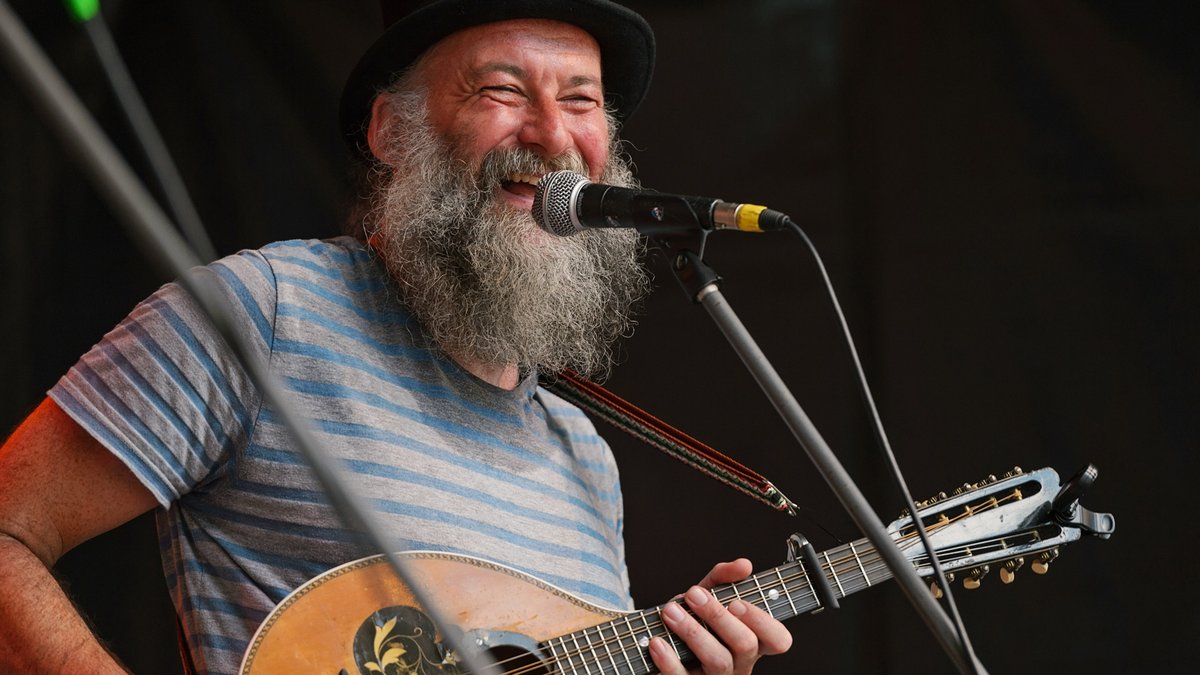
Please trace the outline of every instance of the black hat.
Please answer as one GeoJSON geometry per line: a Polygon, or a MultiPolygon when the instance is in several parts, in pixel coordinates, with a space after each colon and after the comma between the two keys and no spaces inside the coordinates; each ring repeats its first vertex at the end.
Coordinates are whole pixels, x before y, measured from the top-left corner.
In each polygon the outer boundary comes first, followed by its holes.
{"type": "Polygon", "coordinates": [[[639,105],[649,86],[655,58],[655,43],[652,30],[642,17],[626,7],[604,0],[380,0],[386,31],[363,55],[348,78],[341,97],[340,120],[347,142],[360,152],[365,147],[364,136],[372,102],[378,91],[390,84],[394,75],[406,68],[431,46],[453,33],[472,26],[511,19],[532,18],[552,19],[580,27],[595,37],[601,52],[603,83],[608,101],[621,121],[627,119],[639,105]]]}

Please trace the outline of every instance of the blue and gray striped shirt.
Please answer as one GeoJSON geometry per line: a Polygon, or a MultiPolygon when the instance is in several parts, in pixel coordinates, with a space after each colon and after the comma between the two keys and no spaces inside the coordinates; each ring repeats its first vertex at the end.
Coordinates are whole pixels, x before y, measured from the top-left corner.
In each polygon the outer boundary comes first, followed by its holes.
{"type": "MultiPolygon", "coordinates": [[[[410,549],[446,551],[483,557],[522,570],[595,603],[618,609],[632,609],[624,560],[620,490],[615,464],[606,444],[579,410],[538,386],[532,374],[513,391],[500,390],[473,377],[429,346],[417,322],[404,310],[380,263],[357,240],[341,238],[327,241],[287,241],[222,259],[199,272],[217,281],[236,309],[239,325],[312,423],[324,448],[344,463],[356,489],[383,515],[391,537],[410,549]]],[[[374,553],[340,524],[304,461],[289,444],[286,431],[185,292],[169,283],[140,305],[54,385],[50,397],[135,472],[163,507],[158,521],[166,582],[180,615],[195,662],[200,672],[235,673],[251,636],[271,609],[293,589],[331,567],[374,553]]]]}

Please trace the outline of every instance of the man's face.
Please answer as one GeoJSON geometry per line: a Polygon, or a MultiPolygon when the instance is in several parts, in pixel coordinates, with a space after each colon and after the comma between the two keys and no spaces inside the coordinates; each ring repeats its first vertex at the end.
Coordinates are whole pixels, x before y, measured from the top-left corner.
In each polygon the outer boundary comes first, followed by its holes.
{"type": "Polygon", "coordinates": [[[379,186],[363,230],[395,281],[405,303],[433,343],[447,354],[480,364],[531,366],[554,373],[567,366],[584,373],[603,373],[611,363],[611,344],[631,327],[631,306],[647,291],[647,278],[639,263],[641,243],[633,230],[589,230],[564,239],[541,231],[530,214],[534,189],[530,181],[550,171],[566,169],[589,174],[593,180],[628,187],[636,183],[610,132],[610,121],[603,108],[599,53],[593,38],[579,29],[553,21],[521,20],[486,25],[454,34],[428,51],[416,68],[376,99],[368,137],[387,184],[379,186]]]}
{"type": "MultiPolygon", "coordinates": [[[[608,158],[609,130],[604,108],[600,52],[597,44],[588,32],[565,23],[536,19],[523,19],[481,25],[452,34],[428,50],[422,65],[429,123],[473,174],[486,153],[496,149],[524,147],[547,159],[574,152],[588,165],[592,181],[598,181],[608,158]]],[[[532,205],[534,189],[526,176],[514,176],[502,183],[496,196],[516,209],[528,212],[532,205]]]]}

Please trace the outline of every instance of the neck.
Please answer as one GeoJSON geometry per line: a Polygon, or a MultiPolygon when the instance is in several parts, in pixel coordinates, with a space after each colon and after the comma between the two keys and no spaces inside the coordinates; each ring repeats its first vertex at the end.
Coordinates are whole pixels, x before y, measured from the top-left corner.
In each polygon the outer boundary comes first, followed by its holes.
{"type": "Polygon", "coordinates": [[[458,354],[450,354],[450,358],[465,370],[481,380],[503,390],[512,391],[520,381],[519,369],[516,364],[503,364],[499,365],[485,362],[481,360],[468,358],[458,354]]]}

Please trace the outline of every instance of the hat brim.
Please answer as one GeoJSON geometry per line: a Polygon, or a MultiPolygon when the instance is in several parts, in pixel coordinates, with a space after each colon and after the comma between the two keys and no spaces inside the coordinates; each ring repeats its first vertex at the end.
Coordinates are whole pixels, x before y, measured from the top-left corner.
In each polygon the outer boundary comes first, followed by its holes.
{"type": "Polygon", "coordinates": [[[601,51],[602,73],[607,103],[619,120],[625,121],[640,104],[649,86],[655,58],[655,43],[652,30],[642,17],[628,8],[603,0],[442,0],[425,6],[392,24],[361,58],[349,77],[343,90],[340,107],[340,124],[347,141],[358,153],[365,153],[365,131],[375,96],[431,46],[450,34],[469,27],[511,19],[536,18],[557,20],[583,28],[595,38],[601,51]]]}

